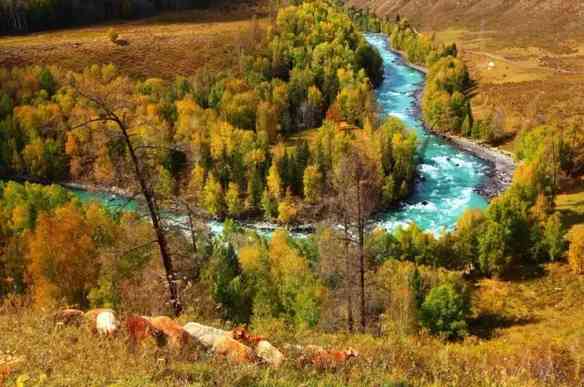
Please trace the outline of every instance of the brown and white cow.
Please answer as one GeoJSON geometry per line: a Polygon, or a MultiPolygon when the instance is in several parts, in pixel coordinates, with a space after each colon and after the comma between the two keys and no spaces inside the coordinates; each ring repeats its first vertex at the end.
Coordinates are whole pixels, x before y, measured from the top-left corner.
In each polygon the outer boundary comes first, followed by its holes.
{"type": "Polygon", "coordinates": [[[115,313],[112,309],[102,308],[93,309],[85,313],[85,319],[90,329],[94,334],[98,334],[108,336],[114,335],[117,331],[120,325],[119,320],[116,318],[115,313]]]}

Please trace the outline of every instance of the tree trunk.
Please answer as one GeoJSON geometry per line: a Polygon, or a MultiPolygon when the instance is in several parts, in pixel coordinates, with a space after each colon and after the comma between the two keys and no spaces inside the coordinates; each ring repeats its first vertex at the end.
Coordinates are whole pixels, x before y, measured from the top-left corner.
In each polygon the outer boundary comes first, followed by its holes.
{"type": "Polygon", "coordinates": [[[191,209],[189,205],[185,203],[185,207],[187,210],[189,227],[191,236],[191,240],[193,248],[193,252],[196,254],[197,253],[196,234],[194,224],[193,217],[191,209]]]}
{"type": "Polygon", "coordinates": [[[172,260],[169,250],[167,240],[160,223],[156,201],[147,183],[134,148],[129,136],[127,129],[124,123],[119,120],[115,120],[123,134],[135,170],[135,174],[146,202],[151,220],[155,231],[157,243],[159,246],[160,253],[166,273],[166,278],[168,283],[170,295],[170,302],[175,316],[179,316],[182,312],[183,308],[179,297],[176,277],[173,269],[172,260]]]}
{"type": "Polygon", "coordinates": [[[365,220],[363,215],[361,185],[362,181],[358,181],[357,186],[357,195],[358,215],[357,219],[358,229],[358,239],[359,261],[360,289],[361,327],[364,332],[366,326],[366,310],[365,287],[365,268],[364,245],[365,220]]]}
{"type": "Polygon", "coordinates": [[[345,277],[347,296],[347,320],[348,328],[349,332],[353,332],[354,326],[353,310],[352,295],[352,283],[351,279],[352,273],[351,261],[349,245],[349,234],[348,223],[345,215],[344,220],[344,238],[345,258],[346,270],[345,277]]]}

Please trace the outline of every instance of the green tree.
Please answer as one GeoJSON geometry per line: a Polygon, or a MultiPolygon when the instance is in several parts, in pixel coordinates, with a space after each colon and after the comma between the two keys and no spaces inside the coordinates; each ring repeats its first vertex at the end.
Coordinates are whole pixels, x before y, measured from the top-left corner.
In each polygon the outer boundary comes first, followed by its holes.
{"type": "Polygon", "coordinates": [[[265,218],[269,220],[269,219],[273,219],[277,214],[277,205],[276,201],[272,198],[267,189],[265,189],[262,195],[261,203],[265,218]]]}
{"type": "Polygon", "coordinates": [[[487,222],[482,234],[479,237],[479,265],[482,273],[488,275],[503,275],[510,267],[512,260],[506,250],[507,236],[505,227],[497,222],[490,221],[487,222]]]}
{"type": "Polygon", "coordinates": [[[48,68],[44,67],[39,74],[39,81],[40,87],[44,90],[51,96],[56,92],[57,88],[57,84],[51,72],[48,68]]]}
{"type": "Polygon", "coordinates": [[[566,248],[564,239],[565,233],[559,214],[556,213],[549,217],[544,226],[543,239],[549,259],[555,261],[561,258],[566,248]]]}
{"type": "Polygon", "coordinates": [[[467,320],[470,310],[470,306],[466,296],[452,284],[447,283],[432,289],[426,297],[420,308],[420,322],[422,326],[426,328],[433,334],[442,336],[448,339],[464,337],[467,333],[467,320]]]}
{"type": "Polygon", "coordinates": [[[238,259],[232,244],[223,240],[219,240],[215,245],[212,259],[209,266],[207,276],[211,282],[212,286],[211,290],[214,299],[219,305],[223,313],[223,318],[239,323],[245,323],[249,322],[252,304],[252,300],[249,288],[246,285],[238,259]]]}

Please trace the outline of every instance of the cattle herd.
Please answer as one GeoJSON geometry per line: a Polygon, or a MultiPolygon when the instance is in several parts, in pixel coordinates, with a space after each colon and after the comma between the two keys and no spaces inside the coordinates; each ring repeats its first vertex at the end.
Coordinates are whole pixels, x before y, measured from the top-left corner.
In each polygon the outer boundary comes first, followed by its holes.
{"type": "MultiPolygon", "coordinates": [[[[203,350],[237,364],[263,364],[277,368],[290,359],[294,359],[297,365],[301,367],[311,366],[321,369],[335,369],[345,364],[351,359],[359,355],[354,349],[334,350],[312,345],[303,346],[295,345],[287,345],[283,347],[286,355],[263,337],[253,335],[244,327],[237,327],[228,331],[194,322],[190,322],[183,326],[167,316],[149,317],[145,316],[129,315],[123,318],[128,340],[129,351],[139,351],[149,342],[154,342],[159,347],[165,347],[178,352],[195,361],[203,350]]],[[[65,309],[55,314],[55,323],[59,326],[85,324],[96,336],[115,337],[123,331],[122,324],[112,309],[95,309],[85,312],[75,309],[65,309]]]]}

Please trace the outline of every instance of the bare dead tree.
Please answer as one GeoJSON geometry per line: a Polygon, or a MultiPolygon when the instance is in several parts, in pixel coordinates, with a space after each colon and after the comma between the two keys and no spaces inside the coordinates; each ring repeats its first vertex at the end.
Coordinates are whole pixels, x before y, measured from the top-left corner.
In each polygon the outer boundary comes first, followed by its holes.
{"type": "Polygon", "coordinates": [[[348,290],[347,298],[348,308],[348,320],[349,329],[352,330],[352,299],[351,292],[354,275],[354,267],[357,267],[357,271],[359,294],[360,324],[363,331],[367,326],[366,263],[365,241],[367,228],[367,221],[376,209],[380,199],[380,188],[379,178],[373,162],[358,145],[353,144],[339,162],[335,171],[334,184],[337,195],[335,205],[337,218],[342,224],[344,235],[346,267],[346,278],[348,290]],[[356,246],[357,254],[356,260],[351,253],[350,245],[356,246]]]}
{"type": "Polygon", "coordinates": [[[76,127],[89,126],[93,124],[103,124],[105,128],[113,127],[123,141],[128,152],[133,171],[134,178],[144,199],[156,238],[165,272],[165,276],[167,281],[170,295],[170,303],[174,313],[177,317],[183,310],[179,295],[176,276],[174,271],[172,258],[168,241],[162,223],[159,208],[153,188],[147,173],[148,167],[138,153],[139,146],[134,139],[132,125],[138,123],[134,114],[136,107],[132,97],[133,88],[131,83],[127,78],[119,77],[109,82],[103,82],[97,77],[91,77],[83,75],[70,77],[70,85],[78,97],[85,99],[95,110],[95,117],[89,118],[76,127]]]}

